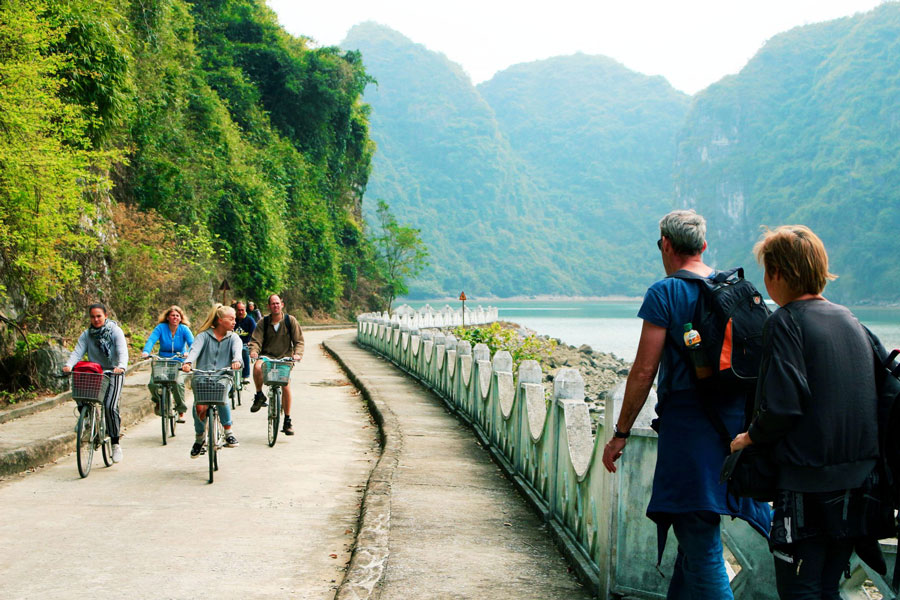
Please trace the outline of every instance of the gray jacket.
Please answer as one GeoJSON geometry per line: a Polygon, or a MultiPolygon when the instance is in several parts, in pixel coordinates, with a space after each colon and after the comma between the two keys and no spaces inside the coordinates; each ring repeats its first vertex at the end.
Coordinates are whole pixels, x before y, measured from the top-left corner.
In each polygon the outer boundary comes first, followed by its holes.
{"type": "Polygon", "coordinates": [[[116,324],[113,328],[113,348],[108,358],[104,355],[97,343],[90,338],[89,330],[85,330],[79,337],[75,347],[65,365],[71,369],[87,352],[87,359],[91,362],[99,363],[105,370],[111,370],[117,367],[126,369],[128,364],[128,348],[126,339],[122,329],[116,324]]]}
{"type": "Polygon", "coordinates": [[[185,362],[190,363],[194,369],[207,370],[213,370],[225,368],[229,368],[232,362],[242,363],[242,343],[239,336],[229,331],[221,341],[217,340],[211,328],[207,329],[196,336],[185,362]]]}

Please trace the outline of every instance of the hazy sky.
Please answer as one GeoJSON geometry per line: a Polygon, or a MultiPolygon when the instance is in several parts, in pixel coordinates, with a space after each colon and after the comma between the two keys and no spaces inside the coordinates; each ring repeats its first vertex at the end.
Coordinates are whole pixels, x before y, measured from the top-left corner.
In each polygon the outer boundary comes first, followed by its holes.
{"type": "Polygon", "coordinates": [[[352,25],[370,20],[386,25],[461,65],[476,84],[492,77],[495,72],[517,63],[580,52],[610,56],[632,69],[649,75],[664,75],[674,87],[692,94],[730,73],[736,73],[770,37],[793,27],[864,12],[880,4],[881,0],[564,0],[530,2],[502,0],[346,0],[334,2],[305,2],[297,0],[266,0],[289,33],[311,37],[320,45],[339,45],[352,25]]]}

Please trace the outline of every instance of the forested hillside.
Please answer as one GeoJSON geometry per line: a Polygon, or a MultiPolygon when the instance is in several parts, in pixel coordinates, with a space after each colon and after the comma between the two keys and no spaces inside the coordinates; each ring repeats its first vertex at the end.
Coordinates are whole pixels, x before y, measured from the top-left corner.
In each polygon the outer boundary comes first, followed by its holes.
{"type": "Polygon", "coordinates": [[[474,88],[457,65],[385,27],[369,23],[352,29],[342,47],[362,50],[364,64],[380,85],[367,87],[364,97],[372,106],[372,136],[378,146],[366,200],[383,197],[419,228],[432,250],[432,266],[412,289],[414,295],[454,294],[464,288],[470,296],[537,294],[639,294],[662,272],[654,244],[657,218],[672,207],[694,206],[709,219],[709,261],[718,266],[744,265],[762,285],[750,250],[762,226],[804,222],[823,236],[839,279],[828,287],[830,296],[842,302],[900,303],[900,264],[892,248],[900,230],[900,119],[895,112],[900,100],[900,4],[891,1],[865,14],[794,29],[771,39],[739,74],[724,78],[692,99],[671,88],[663,78],[640,75],[605,57],[575,55],[513,66],[474,88]]]}
{"type": "MultiPolygon", "coordinates": [[[[168,303],[185,303],[196,320],[220,294],[218,284],[227,277],[234,297],[264,298],[270,292],[284,292],[291,311],[325,314],[374,307],[379,280],[360,210],[374,148],[368,136],[368,109],[360,100],[368,79],[359,53],[315,47],[286,33],[262,0],[7,0],[0,7],[0,312],[26,331],[59,334],[83,327],[85,302],[108,301],[117,318],[131,325],[147,325],[168,303]]],[[[19,339],[7,330],[6,340],[19,339]]]]}
{"type": "Polygon", "coordinates": [[[900,302],[900,265],[895,247],[900,231],[900,121],[900,4],[890,3],[855,17],[797,28],[771,39],[738,75],[726,78],[697,95],[679,141],[676,202],[696,207],[711,219],[710,246],[719,264],[752,264],[750,249],[762,225],[804,223],[821,235],[830,253],[832,269],[840,278],[828,286],[829,297],[846,302],[900,302]]]}
{"type": "Polygon", "coordinates": [[[596,57],[574,56],[513,67],[476,89],[457,65],[388,28],[367,22],[352,29],[341,47],[361,51],[367,72],[379,82],[366,88],[364,100],[372,106],[372,137],[378,143],[365,204],[384,197],[407,221],[420,228],[431,253],[431,266],[411,290],[416,295],[458,294],[461,289],[475,295],[584,294],[640,293],[653,274],[653,222],[639,217],[644,211],[664,208],[675,154],[675,135],[687,110],[688,97],[673,90],[664,80],[633,73],[614,61],[596,57]]]}

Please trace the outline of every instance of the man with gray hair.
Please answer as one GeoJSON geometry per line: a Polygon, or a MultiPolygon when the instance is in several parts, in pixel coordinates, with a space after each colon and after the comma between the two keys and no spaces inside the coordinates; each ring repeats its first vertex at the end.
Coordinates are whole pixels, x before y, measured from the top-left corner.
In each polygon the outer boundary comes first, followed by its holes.
{"type": "MultiPolygon", "coordinates": [[[[727,450],[704,408],[681,349],[686,324],[692,322],[700,291],[698,283],[672,276],[682,270],[704,277],[712,277],[716,271],[703,262],[702,254],[706,249],[706,220],[693,210],[675,210],[664,216],[659,222],[660,236],[657,242],[666,276],[648,289],[638,315],[644,321],[636,357],[628,377],[622,408],[612,437],[604,448],[603,463],[609,472],[616,472],[615,463],[623,454],[632,426],[646,401],[658,370],[657,407],[658,456],[647,514],[658,526],[660,559],[670,526],[674,531],[678,549],[667,597],[718,600],[734,598],[724,564],[719,515],[739,516],[765,535],[771,526],[769,506],[748,499],[726,498],[726,486],[719,483],[719,473],[727,450]]],[[[742,393],[717,398],[716,407],[732,436],[743,430],[746,395],[742,393]]]]}

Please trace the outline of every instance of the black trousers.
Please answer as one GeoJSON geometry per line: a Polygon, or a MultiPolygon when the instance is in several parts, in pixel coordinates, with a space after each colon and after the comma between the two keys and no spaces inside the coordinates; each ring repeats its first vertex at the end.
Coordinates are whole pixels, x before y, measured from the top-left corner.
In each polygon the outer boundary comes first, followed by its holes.
{"type": "MultiPolygon", "coordinates": [[[[111,374],[109,384],[103,402],[105,408],[107,433],[110,437],[113,443],[119,443],[120,432],[121,428],[121,419],[119,407],[119,403],[123,387],[124,379],[124,374],[111,374]]],[[[83,403],[78,402],[79,411],[83,403]]]]}
{"type": "Polygon", "coordinates": [[[839,585],[841,576],[848,564],[855,541],[851,538],[838,539],[826,537],[815,537],[789,544],[776,546],[773,550],[777,590],[780,600],[840,600],[839,585]]]}

